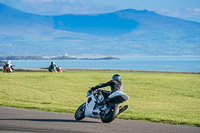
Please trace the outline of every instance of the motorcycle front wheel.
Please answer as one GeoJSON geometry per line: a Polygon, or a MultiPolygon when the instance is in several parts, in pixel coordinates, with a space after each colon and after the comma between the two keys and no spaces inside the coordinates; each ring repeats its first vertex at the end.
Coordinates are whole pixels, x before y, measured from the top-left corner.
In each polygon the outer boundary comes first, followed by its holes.
{"type": "Polygon", "coordinates": [[[81,119],[85,118],[85,103],[83,103],[77,110],[75,113],[75,119],[78,120],[83,120],[81,119]]]}
{"type": "Polygon", "coordinates": [[[119,108],[117,104],[110,104],[106,107],[109,109],[109,112],[105,114],[102,114],[100,115],[101,119],[102,122],[107,123],[112,122],[116,117],[119,112],[119,108]]]}

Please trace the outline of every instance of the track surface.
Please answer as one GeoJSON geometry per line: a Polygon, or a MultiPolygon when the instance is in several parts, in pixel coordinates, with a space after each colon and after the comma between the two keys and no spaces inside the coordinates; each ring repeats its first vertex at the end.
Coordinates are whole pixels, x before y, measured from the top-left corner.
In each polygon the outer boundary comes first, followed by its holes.
{"type": "Polygon", "coordinates": [[[18,133],[18,132],[23,133],[29,133],[36,132],[41,133],[45,132],[52,133],[59,133],[63,132],[72,133],[94,133],[98,132],[109,133],[161,133],[200,133],[200,127],[180,126],[167,124],[163,124],[147,122],[136,121],[126,120],[115,119],[112,123],[102,123],[100,120],[96,119],[86,118],[81,121],[77,121],[75,120],[73,115],[67,114],[56,113],[48,112],[36,111],[20,109],[0,107],[0,133],[7,133],[11,132],[18,133]]]}

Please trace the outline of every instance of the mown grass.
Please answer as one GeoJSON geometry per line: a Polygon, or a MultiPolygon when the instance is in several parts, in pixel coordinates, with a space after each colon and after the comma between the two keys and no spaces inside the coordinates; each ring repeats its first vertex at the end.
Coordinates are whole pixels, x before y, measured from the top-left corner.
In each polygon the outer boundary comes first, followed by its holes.
{"type": "MultiPolygon", "coordinates": [[[[34,72],[18,72],[10,74],[11,73],[0,73],[0,106],[23,108],[56,112],[69,113],[74,113],[78,107],[80,105],[85,101],[88,88],[107,81],[110,80],[113,74],[117,73],[121,74],[125,87],[125,91],[129,96],[130,99],[121,105],[129,104],[128,110],[119,115],[118,118],[124,119],[149,121],[193,126],[200,126],[200,74],[188,74],[166,73],[154,73],[119,71],[98,71],[70,70],[62,73],[34,72]]],[[[107,86],[106,90],[110,90],[107,86]]]]}

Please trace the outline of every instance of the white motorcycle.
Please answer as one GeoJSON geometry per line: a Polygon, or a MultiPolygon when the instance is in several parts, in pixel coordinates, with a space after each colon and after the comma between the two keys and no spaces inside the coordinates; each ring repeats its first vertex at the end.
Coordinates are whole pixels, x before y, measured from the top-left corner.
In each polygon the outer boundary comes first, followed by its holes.
{"type": "Polygon", "coordinates": [[[107,123],[111,122],[112,121],[116,118],[116,116],[125,111],[128,107],[128,105],[126,105],[123,107],[118,108],[118,104],[122,103],[128,100],[130,98],[126,94],[120,91],[117,91],[112,93],[107,97],[109,98],[104,98],[104,96],[102,94],[102,90],[97,90],[91,91],[91,90],[87,92],[87,95],[86,102],[81,105],[77,110],[75,114],[75,119],[77,120],[81,120],[86,117],[96,118],[101,119],[102,122],[107,123]]]}

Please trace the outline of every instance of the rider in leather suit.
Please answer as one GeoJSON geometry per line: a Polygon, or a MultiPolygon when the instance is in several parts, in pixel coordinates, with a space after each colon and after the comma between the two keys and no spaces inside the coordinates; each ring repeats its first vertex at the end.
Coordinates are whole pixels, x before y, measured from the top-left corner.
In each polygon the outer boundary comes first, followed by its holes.
{"type": "Polygon", "coordinates": [[[123,93],[124,89],[123,84],[121,80],[121,76],[119,74],[115,74],[114,76],[113,74],[112,80],[111,80],[106,83],[101,83],[96,86],[91,88],[92,91],[97,90],[95,89],[102,88],[108,86],[112,87],[111,88],[111,93],[110,91],[102,90],[102,94],[106,97],[107,97],[112,93],[116,91],[122,91],[123,93]]]}
{"type": "Polygon", "coordinates": [[[55,62],[51,62],[51,64],[48,68],[49,72],[57,72],[57,65],[56,67],[55,62]]]}
{"type": "Polygon", "coordinates": [[[15,69],[13,67],[13,65],[12,65],[10,60],[8,60],[6,64],[5,62],[4,68],[3,66],[4,72],[14,72],[15,69]]]}

